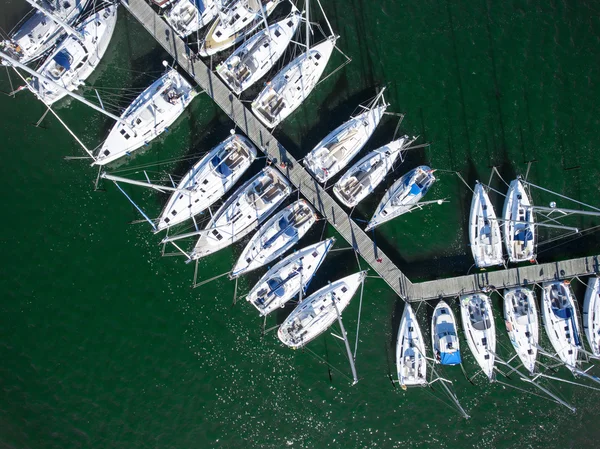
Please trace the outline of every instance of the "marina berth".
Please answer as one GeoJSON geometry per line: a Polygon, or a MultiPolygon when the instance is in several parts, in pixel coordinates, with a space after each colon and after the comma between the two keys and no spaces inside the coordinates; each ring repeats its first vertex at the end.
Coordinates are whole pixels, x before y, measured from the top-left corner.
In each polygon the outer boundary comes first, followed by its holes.
{"type": "Polygon", "coordinates": [[[534,375],[539,342],[539,330],[538,315],[535,297],[532,290],[518,287],[504,290],[504,313],[506,328],[511,342],[524,367],[527,369],[530,374],[534,375]]]}
{"type": "Polygon", "coordinates": [[[272,213],[291,193],[291,187],[287,179],[277,170],[271,166],[267,166],[260,172],[238,189],[221,207],[212,217],[204,231],[200,233],[200,237],[190,255],[190,259],[198,259],[213,253],[238,241],[250,233],[272,213]]]}
{"type": "Polygon", "coordinates": [[[483,185],[477,181],[475,187],[471,204],[469,224],[469,237],[471,249],[476,267],[481,268],[503,264],[502,241],[499,224],[493,206],[483,185]]]}
{"type": "Polygon", "coordinates": [[[383,181],[385,177],[393,168],[395,162],[401,155],[402,151],[410,145],[415,139],[409,139],[407,135],[401,138],[391,142],[384,146],[369,153],[348,170],[334,186],[333,191],[335,195],[341,203],[350,208],[355,206],[367,196],[383,181]]]}
{"type": "Polygon", "coordinates": [[[490,297],[482,293],[475,293],[470,295],[464,295],[460,297],[460,304],[462,323],[468,345],[477,362],[491,382],[494,378],[494,369],[496,346],[496,333],[490,297]]]}
{"type": "Polygon", "coordinates": [[[405,174],[392,185],[387,191],[377,207],[373,216],[366,227],[366,231],[373,229],[380,225],[412,210],[422,199],[436,180],[433,174],[434,170],[427,166],[420,166],[405,174]]]}
{"type": "Polygon", "coordinates": [[[252,110],[259,121],[269,128],[275,127],[296,110],[309,95],[316,86],[325,69],[333,51],[337,37],[332,36],[303,53],[287,65],[269,82],[252,103],[252,110]]]}
{"type": "Polygon", "coordinates": [[[248,294],[246,298],[258,311],[261,316],[266,316],[278,308],[284,307],[286,303],[300,293],[301,289],[303,294],[335,242],[334,237],[320,242],[306,247],[288,256],[270,269],[257,283],[248,294]]]}
{"type": "Polygon", "coordinates": [[[261,10],[262,9],[266,18],[272,13],[281,0],[236,0],[231,3],[220,13],[215,21],[210,28],[199,50],[199,54],[204,57],[210,56],[229,48],[243,39],[260,26],[263,21],[261,10]]]}
{"type": "Polygon", "coordinates": [[[262,78],[274,66],[284,53],[296,31],[301,19],[301,15],[295,7],[289,16],[271,25],[266,29],[260,31],[238,48],[221,64],[217,68],[217,73],[233,93],[238,95],[262,78]]]}
{"type": "Polygon", "coordinates": [[[587,339],[593,353],[595,357],[600,357],[600,279],[597,277],[589,277],[584,302],[583,323],[587,339]]]}
{"type": "Polygon", "coordinates": [[[256,148],[246,137],[236,134],[229,137],[214,148],[199,161],[186,173],[169,199],[159,218],[156,231],[162,230],[183,222],[202,212],[224,196],[247,170],[255,159],[257,154],[256,148]]]}
{"type": "Polygon", "coordinates": [[[48,106],[68,95],[43,78],[47,78],[57,84],[70,91],[75,91],[93,72],[106,52],[113,33],[117,17],[117,5],[110,5],[91,15],[77,27],[78,34],[72,34],[65,38],[52,54],[44,61],[38,71],[43,77],[36,77],[29,85],[30,90],[48,106]]]}
{"type": "Polygon", "coordinates": [[[338,318],[347,306],[366,276],[366,272],[362,271],[338,280],[327,285],[303,300],[286,319],[279,328],[278,337],[282,343],[293,349],[301,348],[327,330],[338,318]]]}
{"type": "Polygon", "coordinates": [[[316,221],[316,214],[313,208],[304,200],[298,200],[270,218],[255,234],[245,247],[232,270],[230,277],[234,278],[265,265],[278,258],[294,246],[306,233],[316,221]]]}
{"type": "Polygon", "coordinates": [[[461,363],[460,345],[457,330],[457,323],[453,312],[446,302],[441,300],[436,306],[433,312],[431,326],[432,346],[435,362],[444,365],[456,365],[461,363]]]}
{"type": "Polygon", "coordinates": [[[542,285],[542,317],[546,333],[557,355],[574,374],[577,370],[577,365],[579,350],[582,346],[575,299],[568,284],[558,281],[547,282],[542,285]]]}
{"type": "Polygon", "coordinates": [[[195,89],[174,69],[170,69],[161,77],[140,94],[121,115],[122,121],[115,123],[108,136],[99,151],[93,164],[102,166],[128,155],[149,143],[168,129],[178,118],[196,95],[195,89]]]}
{"type": "Polygon", "coordinates": [[[360,152],[375,130],[389,105],[385,101],[383,96],[384,88],[380,93],[365,109],[362,113],[349,119],[330,133],[304,158],[303,163],[309,172],[321,183],[326,182],[346,167],[351,160],[360,152]]]}
{"type": "Polygon", "coordinates": [[[534,213],[531,200],[520,179],[515,179],[510,184],[505,200],[503,212],[503,221],[502,225],[504,233],[505,245],[510,262],[516,263],[534,260],[536,256],[535,252],[536,236],[534,213]]]}
{"type": "Polygon", "coordinates": [[[220,3],[220,0],[177,0],[164,17],[167,22],[180,37],[184,38],[206,26],[218,15],[220,3]]]}
{"type": "Polygon", "coordinates": [[[28,19],[7,39],[0,42],[0,49],[8,53],[10,57],[24,64],[35,61],[51,50],[67,33],[60,24],[53,20],[49,16],[55,17],[68,25],[74,25],[80,19],[82,14],[89,4],[89,0],[81,0],[72,2],[60,0],[46,0],[39,5],[42,10],[38,9],[34,10],[28,19]]]}
{"type": "Polygon", "coordinates": [[[398,379],[402,388],[409,386],[425,386],[428,384],[427,379],[427,362],[425,354],[425,345],[421,331],[418,322],[410,304],[406,302],[399,328],[396,345],[396,363],[398,379]]]}

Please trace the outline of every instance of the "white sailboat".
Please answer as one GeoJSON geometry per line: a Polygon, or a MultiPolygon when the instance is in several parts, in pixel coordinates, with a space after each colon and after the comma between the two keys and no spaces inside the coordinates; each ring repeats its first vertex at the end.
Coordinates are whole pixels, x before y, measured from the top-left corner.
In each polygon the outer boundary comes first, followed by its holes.
{"type": "Polygon", "coordinates": [[[36,9],[30,17],[6,40],[0,42],[0,46],[14,59],[22,63],[27,64],[36,60],[52,49],[65,34],[65,31],[60,24],[48,17],[48,13],[71,26],[80,19],[90,0],[67,1],[59,0],[45,0],[36,4],[47,12],[36,9]]]}
{"type": "Polygon", "coordinates": [[[518,263],[535,259],[535,236],[536,234],[532,204],[528,194],[520,180],[517,178],[511,182],[505,199],[503,214],[503,228],[505,241],[505,245],[510,262],[518,263]]]}
{"type": "Polygon", "coordinates": [[[436,180],[432,169],[427,166],[420,166],[405,174],[392,185],[387,191],[377,207],[375,212],[368,224],[365,230],[368,231],[388,221],[412,210],[422,199],[436,180]]]}
{"type": "Polygon", "coordinates": [[[586,335],[593,354],[597,357],[600,357],[600,279],[597,277],[589,277],[584,302],[583,323],[586,335]]]}
{"type": "Polygon", "coordinates": [[[432,346],[436,363],[444,365],[456,365],[461,363],[461,358],[460,347],[457,330],[457,323],[453,312],[446,302],[441,300],[436,306],[433,312],[431,327],[432,341],[432,346]]]}
{"type": "Polygon", "coordinates": [[[105,165],[131,153],[147,144],[160,135],[171,126],[182,113],[196,95],[195,91],[188,81],[174,69],[170,69],[161,77],[140,94],[121,115],[122,120],[114,125],[98,153],[94,165],[105,165]]]}
{"type": "Polygon", "coordinates": [[[579,350],[582,345],[575,301],[572,293],[568,285],[563,282],[557,281],[543,283],[542,289],[542,317],[545,329],[552,345],[558,356],[573,373],[576,368],[579,350]]]}
{"type": "Polygon", "coordinates": [[[284,254],[301,239],[316,221],[316,214],[313,208],[304,200],[298,200],[285,208],[270,219],[261,227],[245,247],[232,270],[230,277],[235,278],[269,263],[284,254]]]}
{"type": "Polygon", "coordinates": [[[233,52],[224,62],[217,67],[217,73],[233,93],[238,95],[263,77],[276,63],[282,56],[295,33],[301,20],[301,13],[294,7],[290,15],[256,34],[233,52]]]}
{"type": "Polygon", "coordinates": [[[184,38],[206,26],[219,14],[220,0],[178,0],[167,13],[164,17],[167,22],[180,37],[184,38]]]}
{"type": "Polygon", "coordinates": [[[469,232],[470,244],[476,267],[480,268],[503,264],[502,255],[502,243],[500,229],[493,206],[491,203],[488,195],[482,184],[477,181],[475,187],[471,206],[469,224],[469,232]]]}
{"type": "Polygon", "coordinates": [[[257,152],[255,147],[246,137],[236,134],[229,137],[214,148],[192,167],[180,181],[175,192],[171,196],[161,214],[159,218],[156,231],[162,230],[190,219],[205,210],[226,194],[246,171],[255,159],[257,152]]]}
{"type": "Polygon", "coordinates": [[[334,237],[306,247],[292,254],[276,264],[262,277],[248,294],[246,298],[259,312],[261,316],[265,316],[284,305],[299,293],[301,288],[305,292],[312,278],[321,265],[335,241],[334,237]]]}
{"type": "Polygon", "coordinates": [[[385,177],[392,168],[395,162],[401,155],[402,151],[412,143],[415,139],[408,139],[407,135],[369,153],[354,165],[338,180],[333,189],[335,196],[346,206],[351,208],[355,206],[368,195],[383,181],[385,177]]]}
{"type": "Polygon", "coordinates": [[[368,105],[364,107],[364,112],[351,118],[327,135],[303,160],[304,165],[319,182],[324,183],[341,171],[359,153],[375,130],[389,105],[383,97],[384,88],[375,99],[368,105]]]}
{"type": "Polygon", "coordinates": [[[462,323],[465,334],[470,350],[483,371],[491,381],[494,377],[494,368],[496,345],[496,332],[490,298],[481,292],[468,295],[464,295],[460,297],[460,303],[462,323]]]}
{"type": "Polygon", "coordinates": [[[234,243],[250,233],[276,209],[291,193],[291,186],[285,177],[277,169],[268,166],[239,188],[221,207],[212,217],[205,230],[200,233],[200,237],[190,255],[190,259],[198,259],[213,253],[234,243]]]}
{"type": "Polygon", "coordinates": [[[539,329],[537,309],[535,298],[532,290],[519,287],[504,290],[504,313],[506,328],[512,344],[523,365],[532,375],[534,374],[539,341],[539,329]]]}
{"type": "Polygon", "coordinates": [[[428,384],[426,375],[427,373],[427,361],[425,355],[425,345],[421,331],[418,322],[410,304],[406,302],[399,328],[396,345],[396,363],[398,379],[403,389],[409,386],[425,386],[428,384]]]}
{"type": "MultiPolygon", "coordinates": [[[[93,72],[106,51],[113,33],[117,17],[117,5],[110,5],[91,15],[77,27],[78,35],[69,35],[41,65],[39,72],[43,77],[48,78],[70,91],[76,90],[93,72]]],[[[29,86],[33,93],[49,105],[68,95],[42,78],[35,78],[29,86]]]]}
{"type": "Polygon", "coordinates": [[[199,54],[204,57],[212,55],[231,47],[257,28],[263,20],[261,10],[262,8],[266,18],[272,13],[281,0],[236,0],[221,12],[209,30],[199,50],[199,54]]]}
{"type": "Polygon", "coordinates": [[[278,336],[281,342],[292,349],[296,349],[304,346],[324,332],[332,325],[347,306],[366,276],[366,272],[359,272],[331,283],[304,299],[294,310],[279,327],[278,336]]]}

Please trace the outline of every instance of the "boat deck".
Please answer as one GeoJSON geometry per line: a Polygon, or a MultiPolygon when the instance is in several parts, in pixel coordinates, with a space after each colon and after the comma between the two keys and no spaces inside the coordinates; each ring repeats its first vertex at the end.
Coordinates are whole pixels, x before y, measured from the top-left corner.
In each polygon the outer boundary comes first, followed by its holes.
{"type": "Polygon", "coordinates": [[[414,302],[475,292],[487,287],[501,288],[531,284],[557,279],[563,279],[592,274],[599,271],[598,256],[588,257],[553,263],[543,264],[418,283],[412,283],[389,258],[351,218],[337,202],[294,158],[210,69],[204,62],[197,60],[192,62],[187,58],[191,51],[184,42],[145,0],[120,0],[124,6],[174,59],[223,110],[235,123],[237,127],[249,137],[260,150],[273,159],[287,162],[286,169],[280,169],[279,164],[275,164],[311,204],[362,257],[383,280],[404,300],[414,302]]]}

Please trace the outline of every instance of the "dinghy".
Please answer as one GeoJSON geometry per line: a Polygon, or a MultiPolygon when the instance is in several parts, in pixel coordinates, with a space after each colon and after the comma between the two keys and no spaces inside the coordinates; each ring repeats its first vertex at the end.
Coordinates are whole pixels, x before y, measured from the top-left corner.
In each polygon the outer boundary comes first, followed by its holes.
{"type": "Polygon", "coordinates": [[[504,313],[506,328],[512,344],[524,367],[528,370],[530,374],[534,375],[539,339],[539,328],[536,301],[532,290],[519,287],[504,290],[504,313]]]}
{"type": "Polygon", "coordinates": [[[425,345],[418,322],[410,304],[406,302],[399,328],[396,345],[396,362],[398,379],[403,390],[408,386],[425,386],[428,384],[426,379],[427,367],[427,361],[425,355],[425,345]]]}
{"type": "Polygon", "coordinates": [[[471,205],[469,231],[470,244],[476,267],[480,268],[503,264],[502,253],[502,243],[499,226],[493,206],[491,203],[488,195],[482,184],[477,181],[471,205]]]}
{"type": "Polygon", "coordinates": [[[304,159],[303,163],[308,170],[319,182],[324,183],[341,171],[362,149],[377,127],[388,106],[383,96],[384,88],[368,106],[364,107],[364,112],[351,118],[327,135],[304,159]]]}
{"type": "MultiPolygon", "coordinates": [[[[43,63],[38,71],[42,76],[49,79],[70,91],[75,91],[93,72],[106,52],[113,33],[117,17],[117,5],[111,5],[89,16],[77,29],[80,35],[69,35],[43,63]]],[[[61,90],[57,90],[56,86],[41,78],[35,78],[29,85],[30,90],[48,106],[68,95],[61,90]]]]}
{"type": "Polygon", "coordinates": [[[304,346],[328,329],[338,318],[346,307],[365,278],[367,272],[363,271],[346,277],[327,285],[302,301],[279,327],[278,336],[281,342],[292,349],[296,349],[304,346]]]}
{"type": "Polygon", "coordinates": [[[216,17],[219,11],[220,0],[178,0],[164,17],[166,21],[181,38],[184,38],[206,26],[216,17]]]}
{"type": "Polygon", "coordinates": [[[281,0],[237,0],[232,3],[223,11],[215,21],[209,30],[199,50],[199,54],[204,57],[212,55],[231,47],[236,43],[242,40],[258,27],[262,23],[261,8],[264,10],[265,17],[270,15],[274,10],[281,0]]]}
{"type": "Polygon", "coordinates": [[[496,334],[490,298],[481,292],[468,295],[464,295],[460,297],[460,302],[462,323],[466,338],[470,349],[480,367],[490,380],[494,380],[494,368],[496,345],[496,334]]]}
{"type": "Polygon", "coordinates": [[[600,357],[600,281],[599,277],[589,277],[584,302],[583,323],[586,335],[593,354],[597,357],[600,357]]]}
{"type": "Polygon", "coordinates": [[[175,192],[171,196],[159,218],[156,232],[188,220],[205,210],[226,194],[246,171],[255,159],[257,153],[255,147],[246,137],[236,134],[229,137],[214,148],[192,167],[180,181],[175,192]]]}
{"type": "Polygon", "coordinates": [[[580,337],[580,333],[575,300],[568,284],[560,281],[545,282],[542,287],[542,318],[546,332],[554,349],[559,357],[571,371],[576,370],[579,349],[582,345],[580,337]]]}
{"type": "Polygon", "coordinates": [[[304,200],[298,200],[275,215],[262,226],[248,243],[242,252],[231,272],[230,278],[235,278],[269,263],[282,255],[294,246],[306,233],[316,221],[316,214],[312,207],[304,200]]]}
{"type": "Polygon", "coordinates": [[[248,294],[246,298],[259,312],[261,316],[266,316],[278,308],[283,307],[290,300],[299,293],[301,288],[305,292],[312,278],[321,265],[335,241],[334,237],[306,247],[290,255],[271,268],[258,282],[248,294]]]}
{"type": "Polygon", "coordinates": [[[316,86],[325,69],[334,48],[337,37],[331,36],[302,54],[292,61],[271,80],[252,103],[252,109],[255,115],[266,127],[271,128],[275,127],[296,110],[309,95],[316,86]]]}
{"type": "Polygon", "coordinates": [[[335,196],[346,206],[351,208],[355,206],[368,195],[382,182],[389,171],[392,170],[394,163],[401,156],[402,150],[409,146],[415,139],[409,140],[407,136],[401,138],[391,142],[384,146],[371,152],[360,160],[345,173],[335,185],[333,189],[335,196]]]}
{"type": "Polygon", "coordinates": [[[368,231],[388,221],[412,210],[425,195],[436,180],[432,170],[427,166],[420,166],[405,174],[392,185],[387,191],[377,207],[375,212],[368,224],[365,230],[368,231]]]}
{"type": "Polygon", "coordinates": [[[505,240],[505,245],[510,262],[517,262],[531,261],[535,259],[535,234],[534,215],[531,202],[527,192],[519,179],[515,179],[510,184],[505,200],[503,212],[503,228],[505,240]]]}
{"type": "Polygon", "coordinates": [[[239,188],[221,207],[212,217],[209,223],[203,232],[190,255],[190,259],[198,259],[213,253],[234,243],[246,236],[268,217],[291,193],[291,186],[285,177],[277,169],[268,166],[239,188]]]}
{"type": "Polygon", "coordinates": [[[453,312],[446,302],[441,300],[436,306],[433,312],[431,328],[432,340],[432,346],[436,363],[444,365],[456,365],[461,363],[460,347],[458,337],[456,320],[453,312]]]}
{"type": "Polygon", "coordinates": [[[171,69],[139,95],[121,115],[122,122],[117,122],[111,130],[106,140],[101,147],[93,165],[105,165],[131,153],[149,143],[168,129],[178,118],[196,95],[195,91],[188,81],[174,69],[171,69]]]}
{"type": "Polygon", "coordinates": [[[256,34],[232,53],[217,69],[217,73],[233,93],[238,95],[263,77],[273,67],[283,54],[296,31],[302,16],[294,6],[293,12],[287,17],[256,34]]]}
{"type": "Polygon", "coordinates": [[[8,39],[0,42],[0,48],[7,52],[10,57],[24,64],[35,61],[51,50],[66,33],[62,26],[48,16],[52,16],[69,25],[73,25],[80,19],[90,0],[69,1],[59,0],[45,0],[41,6],[47,11],[36,10],[8,39]]]}

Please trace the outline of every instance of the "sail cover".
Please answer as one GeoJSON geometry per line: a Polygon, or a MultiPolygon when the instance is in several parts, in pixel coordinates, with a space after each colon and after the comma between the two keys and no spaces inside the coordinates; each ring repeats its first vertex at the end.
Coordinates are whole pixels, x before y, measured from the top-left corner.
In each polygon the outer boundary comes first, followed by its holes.
{"type": "Polygon", "coordinates": [[[193,0],[193,4],[195,5],[201,15],[205,10],[207,8],[205,7],[204,0],[193,0]]]}

